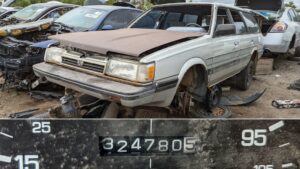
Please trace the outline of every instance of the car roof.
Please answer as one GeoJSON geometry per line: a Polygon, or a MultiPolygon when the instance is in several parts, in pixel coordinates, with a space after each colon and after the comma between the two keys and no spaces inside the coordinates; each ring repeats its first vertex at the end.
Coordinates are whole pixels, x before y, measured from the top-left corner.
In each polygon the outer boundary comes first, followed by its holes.
{"type": "Polygon", "coordinates": [[[63,3],[56,1],[50,1],[45,3],[41,3],[31,4],[34,5],[40,5],[50,8],[60,7],[67,6],[77,6],[79,5],[69,4],[63,3]]]}
{"type": "Polygon", "coordinates": [[[141,10],[134,8],[124,7],[120,6],[104,5],[89,5],[85,6],[81,6],[84,7],[96,9],[99,9],[108,11],[112,11],[120,9],[127,9],[141,11],[141,10]]]}
{"type": "Polygon", "coordinates": [[[0,8],[5,10],[8,11],[18,11],[18,9],[11,7],[0,7],[0,8]]]}
{"type": "Polygon", "coordinates": [[[164,7],[181,6],[194,5],[213,5],[222,7],[226,7],[229,8],[243,11],[247,11],[250,12],[251,10],[246,9],[242,8],[227,4],[222,3],[218,3],[202,2],[190,2],[188,3],[170,3],[161,5],[157,5],[153,7],[155,8],[164,7]]]}

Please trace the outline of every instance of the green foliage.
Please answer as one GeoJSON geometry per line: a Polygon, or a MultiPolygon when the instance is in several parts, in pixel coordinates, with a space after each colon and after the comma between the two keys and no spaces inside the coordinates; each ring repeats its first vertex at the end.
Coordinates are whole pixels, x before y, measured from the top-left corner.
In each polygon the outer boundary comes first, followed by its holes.
{"type": "MultiPolygon", "coordinates": [[[[52,0],[15,0],[17,1],[13,3],[14,8],[15,7],[23,7],[27,6],[31,4],[40,3],[44,3],[52,0]]],[[[153,5],[150,1],[144,2],[144,0],[135,0],[134,6],[135,5],[140,8],[146,10],[150,9],[153,5]]],[[[56,0],[65,3],[73,4],[82,5],[84,4],[84,0],[56,0]]],[[[114,3],[118,1],[119,0],[108,0],[107,3],[108,5],[112,5],[114,3]]],[[[129,2],[129,0],[124,0],[124,2],[129,2]]],[[[177,0],[179,1],[181,0],[177,0]]]]}
{"type": "MultiPolygon", "coordinates": [[[[30,4],[43,3],[50,1],[52,0],[16,0],[12,5],[12,6],[17,7],[24,7],[30,5],[30,4]]],[[[84,3],[84,0],[57,0],[64,3],[74,4],[81,5],[85,4],[84,3]]]]}
{"type": "Polygon", "coordinates": [[[290,7],[296,9],[297,7],[293,1],[290,1],[284,5],[287,7],[290,7]]]}

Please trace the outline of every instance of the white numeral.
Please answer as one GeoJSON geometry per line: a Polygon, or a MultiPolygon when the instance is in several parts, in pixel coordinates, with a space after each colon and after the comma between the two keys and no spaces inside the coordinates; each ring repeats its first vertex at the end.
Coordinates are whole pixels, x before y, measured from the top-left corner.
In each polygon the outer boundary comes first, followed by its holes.
{"type": "Polygon", "coordinates": [[[142,148],[140,142],[140,138],[138,138],[132,143],[131,148],[132,149],[140,150],[142,148]]]}
{"type": "Polygon", "coordinates": [[[123,146],[121,146],[118,150],[119,153],[125,153],[128,151],[125,149],[128,144],[127,141],[123,140],[119,140],[121,141],[118,141],[117,145],[118,143],[118,145],[123,144],[123,146]]]}
{"type": "Polygon", "coordinates": [[[168,140],[160,140],[159,143],[159,151],[163,152],[167,152],[168,150],[168,140]]]}
{"type": "Polygon", "coordinates": [[[180,140],[173,140],[172,143],[172,151],[177,152],[182,150],[182,141],[180,140]]]}
{"type": "Polygon", "coordinates": [[[102,140],[103,145],[103,149],[108,150],[112,150],[113,148],[113,139],[111,138],[106,138],[102,140]]]}
{"type": "Polygon", "coordinates": [[[147,151],[151,150],[152,146],[153,147],[155,140],[153,139],[145,139],[145,144],[148,142],[150,142],[149,146],[147,147],[147,151]]]}
{"type": "Polygon", "coordinates": [[[47,134],[51,132],[50,122],[33,122],[32,125],[33,128],[32,131],[34,134],[44,133],[47,134]]]}
{"type": "Polygon", "coordinates": [[[14,160],[18,162],[18,169],[30,169],[28,168],[32,169],[33,168],[28,166],[33,166],[34,168],[35,169],[39,169],[39,166],[38,155],[19,155],[15,157],[14,160]]]}
{"type": "Polygon", "coordinates": [[[184,153],[195,153],[196,151],[196,144],[198,140],[197,138],[191,137],[185,137],[184,140],[184,153]]]}
{"type": "Polygon", "coordinates": [[[257,169],[272,169],[275,167],[272,165],[256,165],[252,168],[257,169]]]}
{"type": "Polygon", "coordinates": [[[253,146],[265,146],[267,143],[267,135],[266,137],[267,130],[263,129],[251,130],[253,129],[247,129],[242,131],[242,143],[241,141],[242,146],[248,147],[253,146]]]}

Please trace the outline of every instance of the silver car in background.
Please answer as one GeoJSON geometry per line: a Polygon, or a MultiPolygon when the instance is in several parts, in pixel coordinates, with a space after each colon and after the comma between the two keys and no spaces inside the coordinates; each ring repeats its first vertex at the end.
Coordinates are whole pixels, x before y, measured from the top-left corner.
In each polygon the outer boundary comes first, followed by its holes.
{"type": "Polygon", "coordinates": [[[288,53],[290,49],[295,48],[296,50],[295,56],[300,56],[300,17],[296,10],[292,8],[284,7],[284,0],[272,0],[272,4],[270,0],[237,0],[235,5],[245,8],[249,8],[258,12],[263,15],[269,19],[260,23],[262,28],[262,31],[264,35],[263,42],[264,40],[264,48],[266,53],[270,52],[274,54],[283,54],[288,53]]]}

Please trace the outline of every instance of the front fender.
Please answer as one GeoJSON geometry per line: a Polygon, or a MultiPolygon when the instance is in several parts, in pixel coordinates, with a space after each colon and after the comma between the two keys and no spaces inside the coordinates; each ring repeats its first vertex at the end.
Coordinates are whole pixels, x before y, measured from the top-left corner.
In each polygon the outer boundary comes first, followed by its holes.
{"type": "Polygon", "coordinates": [[[205,63],[202,59],[198,58],[192,58],[185,62],[180,71],[178,77],[178,82],[175,88],[170,89],[168,93],[169,93],[169,95],[166,99],[165,97],[164,104],[162,105],[167,106],[169,106],[172,102],[174,97],[175,97],[177,90],[180,84],[183,79],[184,76],[190,68],[194,67],[192,66],[200,65],[204,66],[207,71],[207,67],[205,63]]]}
{"type": "MultiPolygon", "coordinates": [[[[186,61],[182,67],[180,72],[178,76],[179,82],[181,82],[181,81],[188,70],[192,67],[196,65],[200,65],[204,66],[207,71],[207,67],[204,61],[200,58],[193,58],[189,59],[187,62],[186,61]]],[[[180,83],[176,86],[178,87],[180,83]]]]}

